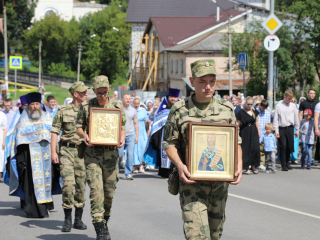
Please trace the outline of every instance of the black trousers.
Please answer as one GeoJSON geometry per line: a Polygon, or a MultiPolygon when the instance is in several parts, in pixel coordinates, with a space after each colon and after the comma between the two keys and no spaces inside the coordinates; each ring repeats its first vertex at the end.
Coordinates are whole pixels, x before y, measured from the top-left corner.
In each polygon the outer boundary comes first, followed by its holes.
{"type": "Polygon", "coordinates": [[[279,132],[280,136],[279,140],[280,156],[280,160],[282,167],[287,167],[289,163],[290,155],[293,151],[294,153],[294,127],[292,126],[288,127],[284,127],[286,128],[279,127],[279,132]]]}

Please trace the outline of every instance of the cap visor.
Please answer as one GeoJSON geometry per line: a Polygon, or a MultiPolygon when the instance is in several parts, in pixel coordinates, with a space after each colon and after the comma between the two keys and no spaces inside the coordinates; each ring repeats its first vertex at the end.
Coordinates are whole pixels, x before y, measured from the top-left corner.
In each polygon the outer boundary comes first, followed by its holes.
{"type": "Polygon", "coordinates": [[[82,86],[78,88],[76,88],[78,89],[74,91],[79,92],[83,92],[87,90],[88,89],[90,88],[86,86],[82,86]]]}
{"type": "Polygon", "coordinates": [[[209,70],[204,73],[201,73],[197,74],[196,72],[195,76],[198,77],[202,77],[206,75],[212,75],[210,74],[215,75],[217,76],[217,72],[213,70],[209,70]]]}

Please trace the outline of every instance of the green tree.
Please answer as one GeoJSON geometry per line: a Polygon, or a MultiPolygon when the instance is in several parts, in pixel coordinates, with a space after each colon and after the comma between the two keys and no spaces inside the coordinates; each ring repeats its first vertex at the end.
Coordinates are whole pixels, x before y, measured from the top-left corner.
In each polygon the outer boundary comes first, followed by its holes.
{"type": "Polygon", "coordinates": [[[37,66],[39,63],[39,42],[41,38],[42,44],[42,65],[45,72],[47,72],[49,66],[53,63],[65,63],[71,65],[72,70],[76,68],[75,58],[77,57],[77,43],[79,40],[81,32],[79,28],[79,23],[74,18],[69,22],[63,20],[58,16],[53,13],[46,16],[45,18],[35,22],[33,27],[31,29],[24,32],[23,37],[25,38],[24,43],[24,51],[29,57],[33,65],[37,66]]]}
{"type": "Polygon", "coordinates": [[[320,0],[307,0],[303,1],[298,1],[294,4],[290,8],[292,12],[296,13],[298,16],[297,21],[299,26],[303,29],[304,37],[304,41],[308,43],[308,49],[311,49],[312,56],[314,56],[314,63],[318,77],[320,78],[320,17],[319,13],[320,9],[320,0]]]}
{"type": "MultiPolygon", "coordinates": [[[[7,9],[7,25],[8,45],[12,48],[18,49],[18,50],[22,49],[22,43],[21,43],[23,31],[31,27],[32,23],[31,21],[34,16],[34,13],[38,0],[5,0],[4,3],[7,9]]],[[[4,52],[3,51],[4,42],[3,35],[1,34],[0,41],[0,51],[4,52]]],[[[1,2],[0,6],[1,18],[3,18],[3,7],[1,2]]]]}
{"type": "Polygon", "coordinates": [[[116,79],[126,81],[128,68],[129,54],[129,45],[131,33],[131,26],[125,22],[126,14],[118,7],[119,3],[118,1],[113,1],[109,6],[102,11],[87,15],[80,19],[80,25],[83,34],[82,39],[92,34],[96,34],[95,38],[87,40],[83,43],[83,47],[84,47],[81,64],[81,71],[87,79],[91,79],[93,77],[100,74],[108,76],[111,82],[115,81],[116,79]],[[119,32],[113,30],[113,26],[120,30],[119,32]]]}
{"type": "MultiPolygon", "coordinates": [[[[311,58],[307,60],[304,58],[304,54],[309,50],[304,43],[301,43],[301,33],[294,35],[295,32],[290,25],[284,25],[277,33],[281,43],[280,48],[276,51],[274,55],[277,59],[277,67],[279,71],[279,76],[278,80],[279,84],[279,93],[278,97],[282,98],[283,94],[287,89],[292,87],[295,81],[301,82],[303,83],[305,78],[306,80],[305,84],[313,84],[314,80],[313,63],[311,58]],[[304,76],[304,68],[308,71],[307,77],[304,76]]],[[[249,55],[249,66],[250,80],[246,87],[247,87],[247,95],[255,95],[260,94],[267,95],[268,73],[268,53],[263,44],[264,39],[267,35],[267,32],[263,30],[260,22],[254,22],[249,26],[250,32],[246,29],[244,33],[239,34],[235,33],[232,35],[233,39],[233,45],[232,50],[234,55],[236,56],[240,53],[244,52],[249,55]]],[[[223,51],[227,57],[228,53],[227,36],[222,41],[225,47],[223,51]]],[[[238,66],[238,60],[236,57],[233,63],[233,70],[237,70],[241,71],[238,66]]]]}

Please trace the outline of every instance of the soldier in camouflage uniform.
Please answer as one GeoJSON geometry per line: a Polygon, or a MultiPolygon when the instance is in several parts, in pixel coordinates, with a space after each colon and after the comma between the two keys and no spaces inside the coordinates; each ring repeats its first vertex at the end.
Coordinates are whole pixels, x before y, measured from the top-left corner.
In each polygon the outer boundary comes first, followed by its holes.
{"type": "Polygon", "coordinates": [[[69,104],[64,105],[58,110],[53,122],[51,130],[52,138],[51,145],[52,155],[51,153],[53,163],[59,163],[59,158],[56,151],[56,147],[58,138],[62,128],[62,134],[60,140],[60,144],[61,148],[59,149],[60,161],[61,162],[60,169],[61,176],[63,180],[62,194],[63,200],[63,207],[65,215],[64,226],[63,224],[62,232],[70,232],[72,223],[71,215],[73,206],[75,207],[75,215],[74,228],[84,230],[88,228],[81,220],[85,203],[86,172],[83,158],[79,158],[78,155],[77,147],[81,142],[81,138],[77,135],[75,125],[76,119],[79,109],[81,103],[87,100],[87,91],[88,87],[82,82],[76,82],[70,87],[69,91],[73,98],[73,102],[69,104]],[[75,188],[75,195],[73,192],[75,188]]]}
{"type": "Polygon", "coordinates": [[[111,239],[108,229],[107,224],[110,217],[112,204],[113,199],[118,180],[118,173],[119,153],[117,148],[121,148],[125,142],[125,126],[126,120],[122,103],[116,100],[109,98],[108,95],[111,87],[106,76],[98,76],[93,79],[93,88],[97,97],[83,103],[81,105],[77,118],[76,126],[78,135],[83,139],[87,146],[84,155],[87,177],[87,181],[90,188],[91,213],[98,240],[111,239]],[[95,107],[113,109],[120,109],[122,112],[121,125],[122,123],[121,138],[120,144],[116,147],[110,146],[94,146],[89,143],[88,131],[89,127],[90,111],[90,107],[95,107]]]}
{"type": "MultiPolygon", "coordinates": [[[[192,85],[195,89],[195,93],[184,100],[178,102],[172,107],[165,126],[164,134],[163,149],[166,149],[169,158],[178,169],[180,181],[179,189],[185,238],[189,240],[201,239],[212,240],[217,240],[221,238],[223,227],[225,220],[225,210],[228,193],[228,184],[224,182],[193,181],[189,180],[190,174],[187,168],[185,160],[185,155],[188,144],[188,126],[190,122],[224,123],[237,124],[233,106],[230,102],[213,97],[216,84],[216,74],[215,61],[209,59],[197,61],[191,64],[192,76],[190,79],[192,85]]],[[[235,185],[240,182],[242,175],[242,154],[241,147],[239,146],[238,170],[235,174],[238,178],[236,182],[230,183],[235,185]]],[[[239,137],[239,144],[242,142],[239,137]]]]}

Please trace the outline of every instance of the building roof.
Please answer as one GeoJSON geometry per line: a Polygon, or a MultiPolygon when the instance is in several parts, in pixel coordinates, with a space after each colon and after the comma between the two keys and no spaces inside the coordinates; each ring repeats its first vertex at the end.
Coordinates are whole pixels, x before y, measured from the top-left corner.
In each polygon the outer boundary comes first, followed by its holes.
{"type": "Polygon", "coordinates": [[[100,4],[93,2],[95,1],[89,2],[81,2],[74,0],[73,7],[79,7],[94,8],[105,8],[108,6],[104,4],[100,4]]]}
{"type": "MultiPolygon", "coordinates": [[[[162,44],[166,49],[175,45],[179,42],[192,36],[224,22],[228,19],[228,14],[224,11],[220,13],[220,20],[218,23],[217,20],[216,15],[209,17],[151,17],[151,18],[145,31],[145,34],[149,32],[153,24],[155,28],[162,44]]],[[[234,17],[240,15],[244,13],[243,11],[233,10],[227,12],[234,17]]]]}
{"type": "MultiPolygon", "coordinates": [[[[126,22],[131,23],[147,23],[151,17],[157,16],[160,17],[174,16],[177,17],[193,17],[200,16],[207,17],[216,14],[217,10],[217,4],[216,4],[210,0],[130,0],[128,6],[126,22]]],[[[239,4],[235,1],[229,0],[217,0],[218,5],[222,6],[221,13],[223,9],[228,10],[235,8],[239,4]]]]}
{"type": "Polygon", "coordinates": [[[175,52],[210,52],[221,51],[223,50],[223,46],[221,42],[221,39],[227,34],[223,33],[218,33],[212,32],[207,34],[206,34],[182,44],[176,45],[170,48],[166,49],[166,51],[175,52]]]}

